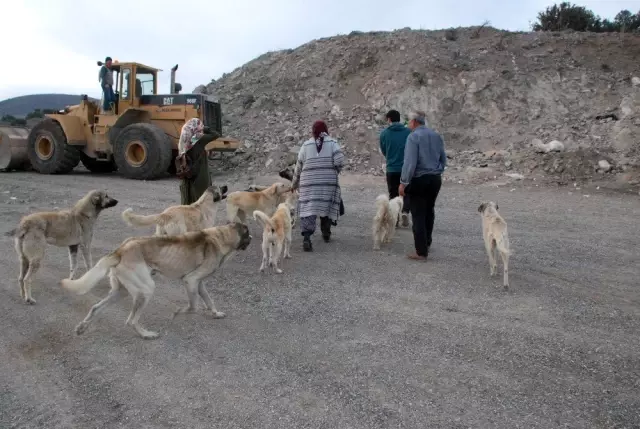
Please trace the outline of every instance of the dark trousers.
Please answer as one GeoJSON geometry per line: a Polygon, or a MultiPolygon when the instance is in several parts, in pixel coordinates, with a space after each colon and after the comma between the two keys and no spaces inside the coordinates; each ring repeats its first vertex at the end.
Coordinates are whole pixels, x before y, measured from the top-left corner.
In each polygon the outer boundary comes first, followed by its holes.
{"type": "Polygon", "coordinates": [[[411,211],[413,226],[414,243],[417,254],[421,256],[427,256],[429,248],[432,242],[432,234],[435,216],[434,206],[441,187],[442,181],[440,175],[424,175],[412,179],[406,191],[411,196],[411,211]]]}
{"type": "MultiPolygon", "coordinates": [[[[391,200],[399,195],[398,189],[400,184],[401,173],[390,173],[386,173],[386,178],[389,196],[391,200]]],[[[403,199],[403,213],[409,213],[410,211],[409,197],[406,193],[403,199]]]]}

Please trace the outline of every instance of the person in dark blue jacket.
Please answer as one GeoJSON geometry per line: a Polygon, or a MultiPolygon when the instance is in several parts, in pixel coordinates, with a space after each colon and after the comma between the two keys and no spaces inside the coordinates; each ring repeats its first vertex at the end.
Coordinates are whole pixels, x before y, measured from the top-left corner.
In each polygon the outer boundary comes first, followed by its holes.
{"type": "MultiPolygon", "coordinates": [[[[386,118],[389,125],[380,135],[380,149],[383,155],[386,159],[386,180],[390,199],[397,197],[404,158],[404,151],[407,138],[412,131],[400,122],[400,113],[396,110],[391,110],[386,114],[386,118]]],[[[408,215],[410,211],[409,200],[408,194],[403,197],[403,208],[401,218],[402,222],[402,226],[406,227],[410,224],[408,215]]]]}

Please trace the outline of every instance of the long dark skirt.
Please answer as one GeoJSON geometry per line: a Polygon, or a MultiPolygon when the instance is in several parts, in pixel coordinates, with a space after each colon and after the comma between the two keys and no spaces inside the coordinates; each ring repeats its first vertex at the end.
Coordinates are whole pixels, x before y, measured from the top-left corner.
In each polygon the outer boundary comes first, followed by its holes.
{"type": "Polygon", "coordinates": [[[208,187],[212,184],[208,166],[208,160],[205,152],[194,161],[193,168],[196,172],[195,176],[190,179],[182,179],[180,184],[181,204],[184,205],[190,205],[199,199],[208,187]]]}

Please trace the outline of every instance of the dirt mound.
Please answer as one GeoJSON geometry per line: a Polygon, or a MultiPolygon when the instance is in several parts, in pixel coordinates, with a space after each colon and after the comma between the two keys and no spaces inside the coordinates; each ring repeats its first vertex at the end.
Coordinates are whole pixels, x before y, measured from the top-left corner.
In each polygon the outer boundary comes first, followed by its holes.
{"type": "MultiPolygon", "coordinates": [[[[299,144],[308,136],[311,122],[323,118],[346,149],[350,170],[375,174],[382,174],[383,159],[378,149],[378,134],[384,126],[384,113],[391,107],[405,113],[417,108],[426,111],[430,125],[443,134],[454,161],[464,151],[500,151],[500,158],[509,158],[513,167],[522,166],[524,176],[537,170],[586,178],[596,170],[590,165],[572,172],[572,165],[564,159],[580,159],[580,153],[602,153],[616,167],[610,174],[637,167],[640,136],[640,79],[634,77],[640,52],[640,35],[576,33],[515,33],[486,28],[468,28],[452,31],[421,31],[405,29],[392,32],[356,33],[312,41],[294,50],[267,53],[215,81],[194,91],[216,95],[224,107],[225,133],[244,139],[244,148],[228,160],[228,166],[243,166],[250,171],[275,171],[294,159],[299,144]],[[530,150],[534,139],[545,141],[560,140],[569,154],[550,153],[546,158],[530,150]]],[[[457,161],[466,162],[464,155],[457,161]]]]}

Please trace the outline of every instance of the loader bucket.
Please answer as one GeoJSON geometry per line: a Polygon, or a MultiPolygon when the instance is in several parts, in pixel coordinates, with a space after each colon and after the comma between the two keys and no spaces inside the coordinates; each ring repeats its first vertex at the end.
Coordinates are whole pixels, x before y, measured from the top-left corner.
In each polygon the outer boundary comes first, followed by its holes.
{"type": "Polygon", "coordinates": [[[25,127],[0,126],[0,170],[26,170],[30,165],[27,152],[27,146],[29,129],[25,127]]]}

